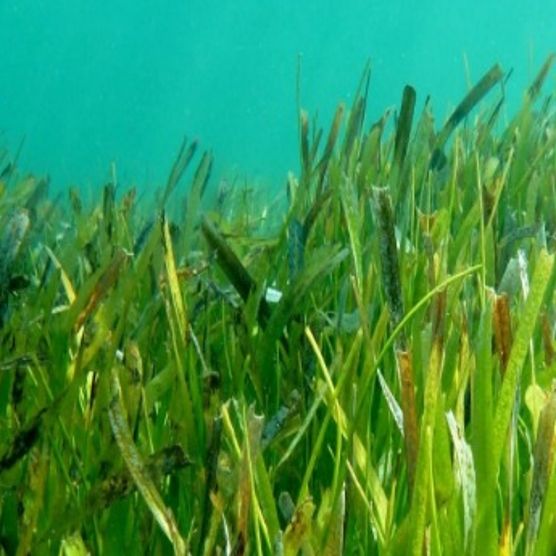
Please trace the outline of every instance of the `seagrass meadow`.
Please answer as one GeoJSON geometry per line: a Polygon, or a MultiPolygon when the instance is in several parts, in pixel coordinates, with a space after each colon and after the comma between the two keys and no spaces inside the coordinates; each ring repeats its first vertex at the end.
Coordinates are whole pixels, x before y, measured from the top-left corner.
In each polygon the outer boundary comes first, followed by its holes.
{"type": "Polygon", "coordinates": [[[339,106],[328,130],[299,110],[300,172],[287,178],[287,208],[280,212],[249,188],[221,189],[211,202],[206,197],[213,156],[185,139],[167,182],[148,206],[113,179],[100,190],[98,201],[84,202],[75,188],[67,200],[50,197],[46,181],[23,174],[7,152],[0,157],[0,550],[1,554],[271,554],[282,555],[389,554],[556,554],[556,481],[554,451],[556,408],[555,283],[556,213],[556,103],[550,83],[554,55],[550,55],[525,93],[516,114],[505,116],[504,96],[508,75],[496,64],[471,88],[444,124],[435,124],[429,102],[416,114],[416,91],[407,85],[398,108],[367,124],[370,69],[365,69],[350,108],[339,106]]]}

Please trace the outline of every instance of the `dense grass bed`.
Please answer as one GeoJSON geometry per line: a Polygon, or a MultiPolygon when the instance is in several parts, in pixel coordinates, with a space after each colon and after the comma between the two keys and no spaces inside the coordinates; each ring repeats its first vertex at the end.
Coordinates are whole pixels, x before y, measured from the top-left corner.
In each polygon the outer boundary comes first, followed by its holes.
{"type": "Polygon", "coordinates": [[[114,179],[100,190],[98,202],[87,206],[73,189],[67,201],[49,198],[46,181],[23,175],[5,152],[0,158],[0,549],[3,554],[416,554],[551,554],[556,552],[556,479],[553,460],[556,395],[554,256],[556,241],[556,101],[541,91],[554,59],[551,55],[525,94],[521,109],[510,119],[503,113],[504,72],[496,65],[472,88],[443,126],[435,125],[427,102],[421,114],[415,114],[415,90],[406,86],[399,108],[370,125],[364,121],[370,71],[365,72],[350,110],[340,107],[325,134],[301,110],[299,127],[300,173],[287,179],[288,210],[281,212],[245,188],[222,189],[211,203],[203,198],[213,162],[210,153],[198,154],[196,144],[185,141],[166,185],[148,206],[114,179]]]}

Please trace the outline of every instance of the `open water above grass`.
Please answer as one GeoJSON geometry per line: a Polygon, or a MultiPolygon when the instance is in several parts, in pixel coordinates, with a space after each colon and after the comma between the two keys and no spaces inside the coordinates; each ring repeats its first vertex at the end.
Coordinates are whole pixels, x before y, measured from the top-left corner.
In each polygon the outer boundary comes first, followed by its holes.
{"type": "Polygon", "coordinates": [[[97,186],[109,176],[110,162],[116,161],[120,180],[146,186],[159,185],[165,178],[183,135],[199,138],[204,147],[214,149],[218,176],[248,176],[262,187],[281,188],[288,169],[297,169],[296,124],[296,69],[301,58],[301,103],[311,114],[318,113],[326,126],[338,101],[349,102],[365,61],[370,58],[373,68],[370,116],[379,116],[387,105],[398,105],[403,84],[411,83],[418,91],[418,107],[430,93],[437,118],[442,120],[463,95],[467,87],[464,55],[468,59],[471,83],[496,61],[515,70],[508,85],[510,109],[555,43],[552,22],[556,21],[556,3],[537,0],[526,2],[494,1],[371,1],[367,0],[284,2],[194,0],[168,1],[17,0],[0,4],[3,53],[0,62],[0,141],[15,151],[23,138],[22,166],[37,173],[49,173],[56,189],[72,183],[87,189],[97,186]]]}

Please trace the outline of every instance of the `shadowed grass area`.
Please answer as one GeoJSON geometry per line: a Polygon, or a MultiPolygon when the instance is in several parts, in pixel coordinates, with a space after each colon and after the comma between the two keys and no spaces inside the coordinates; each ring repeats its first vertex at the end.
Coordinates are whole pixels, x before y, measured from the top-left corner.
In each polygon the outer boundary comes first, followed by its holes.
{"type": "Polygon", "coordinates": [[[0,552],[7,554],[324,554],[549,554],[556,551],[556,480],[553,457],[556,396],[554,253],[556,238],[556,102],[541,94],[555,57],[551,55],[527,91],[521,108],[508,123],[502,120],[504,72],[496,65],[471,89],[437,133],[428,103],[415,115],[417,92],[408,85],[403,92],[399,114],[391,110],[370,126],[365,120],[370,70],[366,68],[350,111],[340,104],[327,133],[300,113],[300,177],[287,177],[287,210],[281,213],[246,189],[221,190],[212,203],[204,199],[213,162],[211,153],[197,154],[198,144],[184,140],[167,182],[151,207],[138,204],[134,189],[122,193],[115,178],[103,188],[97,205],[85,206],[74,189],[66,203],[48,198],[46,181],[21,175],[7,153],[0,152],[0,552]]]}

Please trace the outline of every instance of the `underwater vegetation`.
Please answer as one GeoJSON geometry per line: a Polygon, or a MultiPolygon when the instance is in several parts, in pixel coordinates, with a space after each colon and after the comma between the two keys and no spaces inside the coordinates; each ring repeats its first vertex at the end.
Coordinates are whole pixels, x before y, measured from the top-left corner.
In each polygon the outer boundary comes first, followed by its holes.
{"type": "Polygon", "coordinates": [[[46,180],[21,175],[8,153],[0,151],[0,554],[306,554],[550,554],[556,552],[556,475],[554,461],[556,406],[555,285],[556,213],[556,104],[553,92],[543,97],[543,87],[556,57],[550,56],[525,94],[521,108],[507,121],[502,110],[507,76],[497,64],[473,87],[438,130],[427,99],[420,114],[415,114],[417,91],[407,85],[399,106],[370,125],[365,122],[371,70],[366,67],[350,110],[340,104],[327,133],[300,110],[299,125],[300,175],[287,177],[287,210],[282,214],[244,188],[221,190],[212,204],[205,199],[213,156],[186,139],[155,205],[141,205],[134,189],[121,193],[116,176],[102,188],[98,202],[87,205],[73,188],[67,202],[49,197],[46,180]]]}

